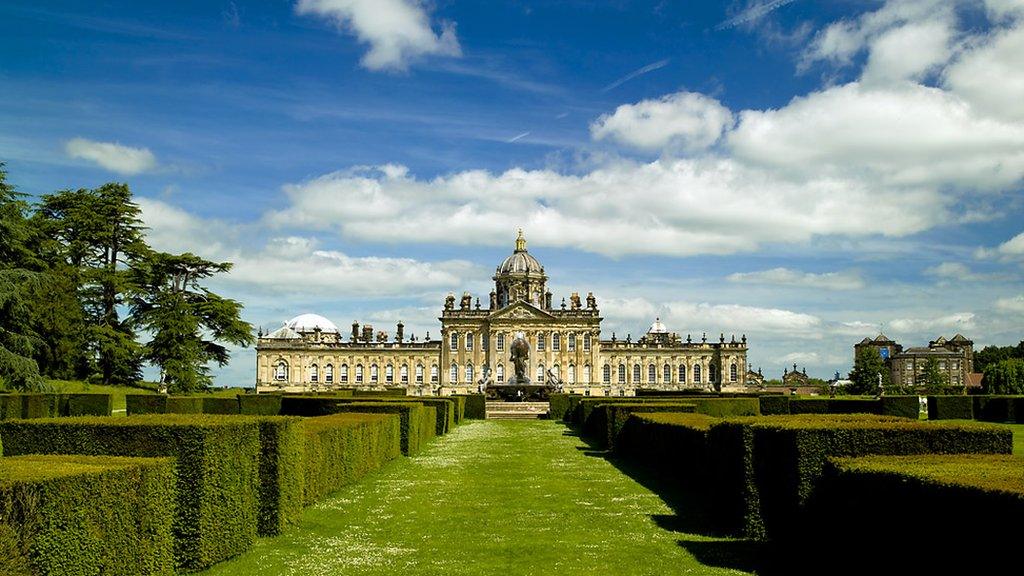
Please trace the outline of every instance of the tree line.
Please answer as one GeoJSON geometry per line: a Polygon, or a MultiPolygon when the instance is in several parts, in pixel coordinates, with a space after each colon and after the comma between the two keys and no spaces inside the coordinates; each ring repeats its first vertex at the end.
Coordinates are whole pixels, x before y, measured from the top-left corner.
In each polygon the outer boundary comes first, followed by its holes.
{"type": "MultiPolygon", "coordinates": [[[[948,374],[941,368],[938,360],[930,357],[926,362],[923,370],[915,376],[914,386],[908,387],[892,382],[889,367],[876,348],[866,347],[857,351],[852,372],[849,377],[853,384],[849,386],[849,392],[857,394],[867,394],[878,392],[879,376],[886,391],[911,393],[919,390],[931,394],[941,394],[949,391],[950,384],[948,374]]],[[[974,354],[973,365],[974,372],[982,373],[982,392],[986,394],[1024,394],[1024,340],[1016,346],[987,346],[974,354]]]]}
{"type": "Polygon", "coordinates": [[[94,189],[61,190],[31,203],[8,182],[4,164],[0,162],[0,389],[45,390],[47,378],[84,380],[111,385],[130,385],[139,382],[145,362],[160,367],[160,379],[172,393],[199,391],[212,385],[209,363],[226,364],[229,359],[228,344],[247,346],[253,342],[252,327],[241,319],[242,304],[214,293],[203,286],[205,279],[229,271],[232,263],[209,261],[190,253],[173,254],[156,251],[148,245],[139,207],[126,183],[109,183],[94,189]]]}

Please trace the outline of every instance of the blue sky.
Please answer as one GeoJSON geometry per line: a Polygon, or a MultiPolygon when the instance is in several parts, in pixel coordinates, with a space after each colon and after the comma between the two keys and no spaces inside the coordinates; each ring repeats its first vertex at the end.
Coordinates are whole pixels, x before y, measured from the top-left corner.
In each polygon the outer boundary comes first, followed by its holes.
{"type": "MultiPolygon", "coordinates": [[[[774,376],[793,361],[822,377],[849,370],[853,343],[880,330],[910,346],[961,331],[980,345],[1014,343],[1024,338],[1024,103],[1024,0],[765,0],[713,2],[489,2],[389,0],[279,0],[271,2],[4,2],[0,10],[0,156],[20,190],[34,194],[125,180],[140,199],[155,247],[236,262],[236,270],[213,287],[246,303],[245,319],[269,329],[302,312],[323,313],[344,329],[355,319],[389,330],[400,319],[417,335],[440,332],[436,318],[446,292],[470,291],[485,301],[494,267],[510,250],[519,225],[548,272],[556,298],[593,290],[606,317],[604,332],[637,336],[659,315],[675,332],[748,335],[751,363],[774,376]]],[[[254,352],[242,349],[218,376],[219,384],[251,384],[254,352]]]]}

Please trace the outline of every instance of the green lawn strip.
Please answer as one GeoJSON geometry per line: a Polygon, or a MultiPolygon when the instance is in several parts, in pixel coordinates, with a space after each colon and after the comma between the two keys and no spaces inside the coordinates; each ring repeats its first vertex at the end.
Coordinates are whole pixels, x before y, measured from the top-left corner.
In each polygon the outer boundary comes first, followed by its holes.
{"type": "Polygon", "coordinates": [[[719,550],[718,564],[734,564],[729,556],[732,546],[745,547],[744,541],[709,538],[661,528],[656,521],[674,515],[661,498],[616,468],[605,458],[593,455],[577,436],[566,434],[565,427],[553,421],[477,421],[458,427],[450,434],[426,446],[418,457],[401,459],[307,510],[298,526],[273,539],[261,539],[252,550],[202,573],[211,576],[323,575],[550,574],[569,576],[664,574],[725,574],[737,571],[701,564],[688,549],[719,550]]]}

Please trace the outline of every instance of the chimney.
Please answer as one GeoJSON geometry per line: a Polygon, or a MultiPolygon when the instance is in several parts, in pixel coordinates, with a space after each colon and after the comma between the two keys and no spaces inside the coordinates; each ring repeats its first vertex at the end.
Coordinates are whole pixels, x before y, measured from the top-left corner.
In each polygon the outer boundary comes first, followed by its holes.
{"type": "Polygon", "coordinates": [[[397,324],[396,337],[396,342],[400,344],[404,341],[404,325],[400,320],[397,324]]]}
{"type": "Polygon", "coordinates": [[[357,343],[359,339],[359,324],[356,320],[352,324],[352,328],[351,339],[352,343],[357,343]]]}
{"type": "Polygon", "coordinates": [[[362,338],[363,342],[369,344],[373,342],[373,338],[374,334],[372,325],[367,324],[362,327],[362,338]]]}

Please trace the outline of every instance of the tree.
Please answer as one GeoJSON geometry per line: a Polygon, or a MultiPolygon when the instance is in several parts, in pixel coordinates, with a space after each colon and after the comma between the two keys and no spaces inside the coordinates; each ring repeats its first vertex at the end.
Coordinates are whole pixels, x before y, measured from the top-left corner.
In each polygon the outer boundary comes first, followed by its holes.
{"type": "Polygon", "coordinates": [[[1012,358],[1024,358],[1024,340],[1017,346],[999,346],[989,345],[974,354],[973,367],[974,371],[983,373],[988,366],[1012,358]]]}
{"type": "Polygon", "coordinates": [[[229,351],[220,341],[245,347],[253,342],[251,325],[240,319],[241,303],[217,295],[200,285],[201,280],[230,270],[232,264],[211,262],[189,253],[179,255],[153,253],[144,261],[139,263],[133,273],[139,292],[132,305],[132,320],[141,328],[151,333],[152,339],[144,346],[144,358],[161,367],[161,379],[171,393],[194,392],[208,387],[211,383],[207,364],[213,360],[222,366],[229,361],[229,351]]]}
{"type": "Polygon", "coordinates": [[[989,365],[985,369],[982,382],[983,388],[986,394],[1024,394],[1024,359],[1013,358],[989,365]]]}
{"type": "Polygon", "coordinates": [[[852,384],[849,388],[850,394],[872,394],[878,390],[879,382],[879,374],[881,374],[883,386],[889,386],[891,382],[891,376],[889,370],[877,349],[872,347],[863,347],[856,352],[853,370],[850,374],[852,384]]]}
{"type": "Polygon", "coordinates": [[[939,361],[935,358],[928,358],[925,363],[924,370],[916,376],[915,383],[917,386],[922,387],[930,394],[934,394],[941,393],[945,388],[949,386],[949,375],[941,369],[939,361]]]}

